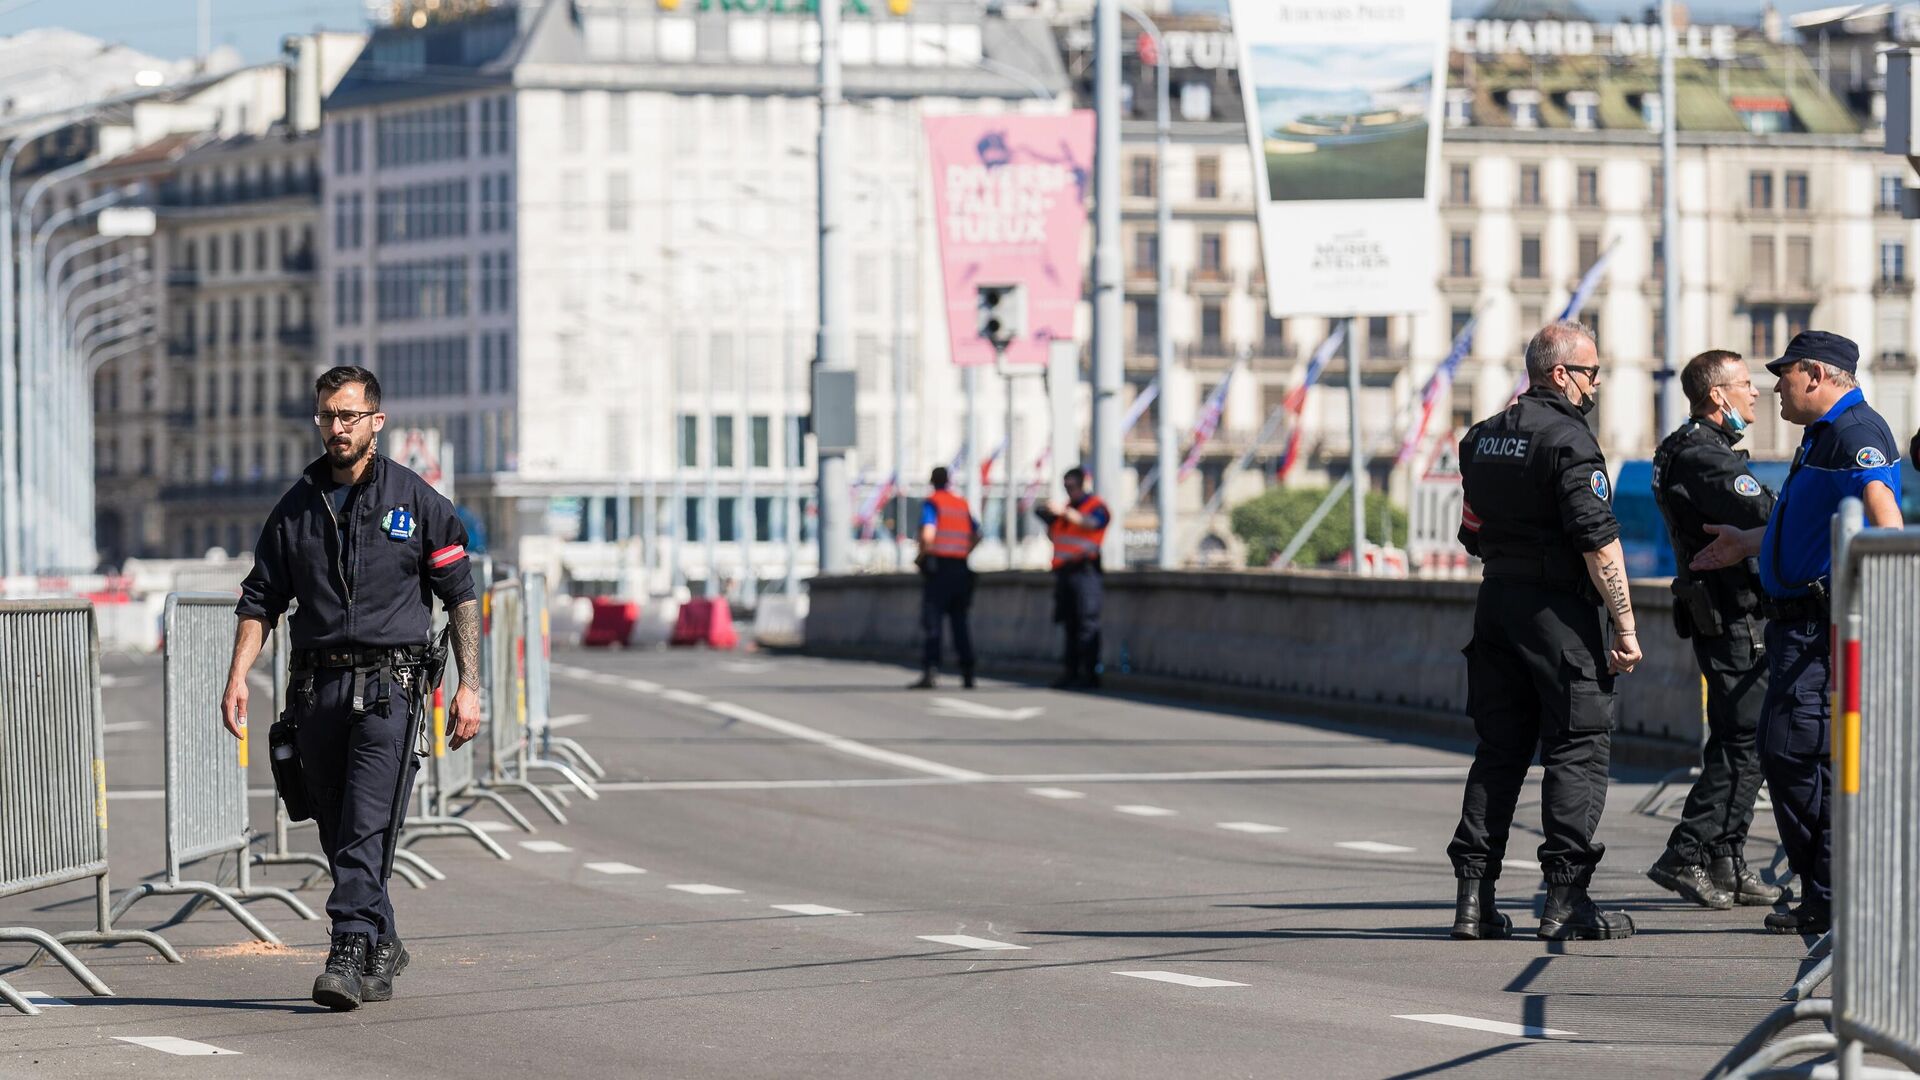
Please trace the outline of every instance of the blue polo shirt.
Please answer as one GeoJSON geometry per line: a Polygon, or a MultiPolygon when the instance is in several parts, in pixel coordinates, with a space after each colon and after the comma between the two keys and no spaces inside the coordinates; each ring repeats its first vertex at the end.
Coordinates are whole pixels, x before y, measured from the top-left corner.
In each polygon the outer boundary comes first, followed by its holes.
{"type": "Polygon", "coordinates": [[[1759,559],[1761,584],[1769,596],[1780,600],[1806,594],[1813,581],[1827,581],[1831,571],[1831,520],[1843,498],[1861,498],[1870,482],[1883,482],[1898,500],[1902,489],[1897,443],[1884,419],[1867,404],[1859,388],[1849,391],[1818,420],[1808,426],[1790,472],[1766,527],[1759,559]]]}

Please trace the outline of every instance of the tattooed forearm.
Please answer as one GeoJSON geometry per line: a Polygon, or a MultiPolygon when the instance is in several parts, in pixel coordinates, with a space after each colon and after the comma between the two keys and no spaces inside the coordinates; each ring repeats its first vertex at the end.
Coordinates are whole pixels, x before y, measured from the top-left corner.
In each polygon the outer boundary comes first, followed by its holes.
{"type": "Polygon", "coordinates": [[[450,614],[453,648],[460,675],[462,687],[478,691],[480,687],[481,650],[480,609],[478,601],[468,601],[453,609],[450,614]]]}
{"type": "Polygon", "coordinates": [[[1598,551],[1584,554],[1589,574],[1598,590],[1617,629],[1627,631],[1635,629],[1635,620],[1620,541],[1614,540],[1598,551]]]}

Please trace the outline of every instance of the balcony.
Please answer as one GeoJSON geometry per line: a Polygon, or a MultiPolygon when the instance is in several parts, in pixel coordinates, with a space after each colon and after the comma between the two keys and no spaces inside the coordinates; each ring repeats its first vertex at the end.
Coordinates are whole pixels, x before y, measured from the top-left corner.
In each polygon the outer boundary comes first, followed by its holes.
{"type": "Polygon", "coordinates": [[[1912,294],[1914,287],[1913,282],[1901,276],[1881,276],[1875,283],[1873,290],[1875,296],[1899,295],[1903,296],[1912,294]]]}
{"type": "Polygon", "coordinates": [[[315,338],[314,328],[310,325],[280,327],[276,334],[276,339],[281,345],[294,348],[309,348],[313,346],[315,338]]]}
{"type": "Polygon", "coordinates": [[[1873,367],[1876,372],[1912,372],[1915,368],[1915,361],[1912,354],[1903,350],[1885,350],[1876,355],[1873,367]]]}
{"type": "Polygon", "coordinates": [[[1290,339],[1269,337],[1261,340],[1255,352],[1256,358],[1291,360],[1299,356],[1299,346],[1290,339]]]}
{"type": "Polygon", "coordinates": [[[1191,272],[1188,283],[1190,292],[1197,295],[1224,294],[1232,290],[1233,278],[1223,270],[1218,268],[1197,268],[1191,272]]]}

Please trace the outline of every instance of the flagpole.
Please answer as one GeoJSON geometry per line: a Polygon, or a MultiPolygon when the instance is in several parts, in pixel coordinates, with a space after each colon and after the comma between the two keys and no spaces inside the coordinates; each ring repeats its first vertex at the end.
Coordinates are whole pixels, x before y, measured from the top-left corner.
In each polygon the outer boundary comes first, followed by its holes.
{"type": "Polygon", "coordinates": [[[1364,500],[1368,489],[1368,481],[1365,471],[1367,466],[1362,437],[1359,401],[1361,384],[1360,373],[1360,353],[1354,333],[1354,318],[1350,315],[1346,320],[1346,347],[1348,355],[1349,424],[1350,436],[1351,516],[1353,542],[1352,553],[1352,572],[1357,576],[1368,576],[1368,571],[1364,559],[1366,541],[1364,500]]]}

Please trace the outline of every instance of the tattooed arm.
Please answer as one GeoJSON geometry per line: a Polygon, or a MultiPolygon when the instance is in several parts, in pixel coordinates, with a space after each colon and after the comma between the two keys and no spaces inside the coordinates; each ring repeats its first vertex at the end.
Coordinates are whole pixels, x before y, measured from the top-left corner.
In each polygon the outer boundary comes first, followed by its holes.
{"type": "Polygon", "coordinates": [[[481,713],[478,693],[480,682],[481,650],[480,607],[477,600],[469,600],[453,608],[449,614],[453,649],[460,674],[460,684],[454,696],[450,717],[449,749],[457,749],[478,735],[481,713]]]}
{"type": "Polygon", "coordinates": [[[1616,673],[1629,673],[1642,658],[1621,545],[1617,538],[1596,551],[1584,553],[1588,574],[1601,595],[1614,626],[1614,643],[1608,652],[1609,665],[1616,673]]]}

